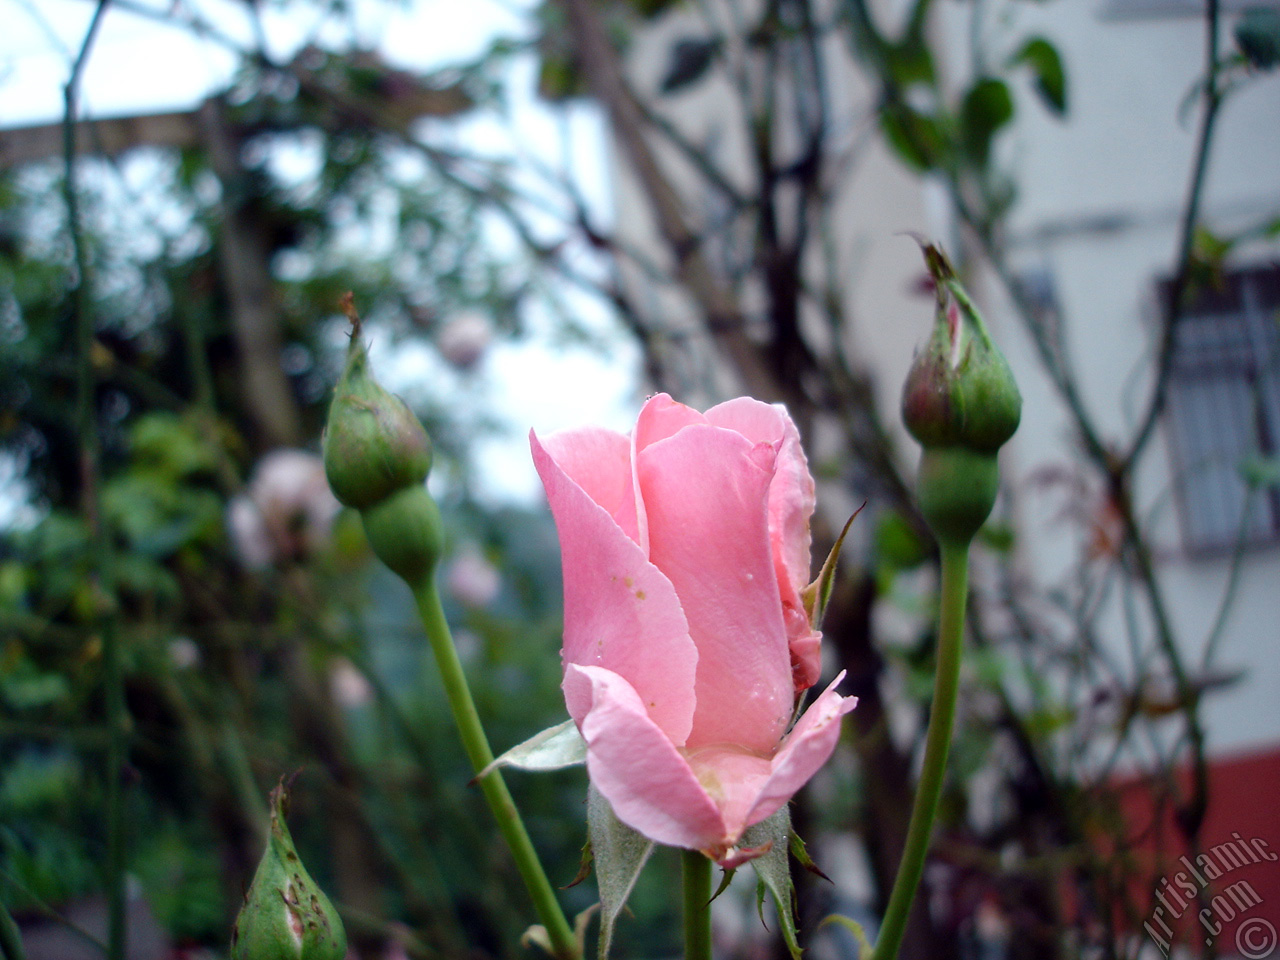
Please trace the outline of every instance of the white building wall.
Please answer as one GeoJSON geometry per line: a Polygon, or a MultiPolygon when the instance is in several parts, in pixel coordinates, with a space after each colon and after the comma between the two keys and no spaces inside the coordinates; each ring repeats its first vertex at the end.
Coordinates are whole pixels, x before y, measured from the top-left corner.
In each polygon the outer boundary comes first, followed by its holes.
{"type": "MultiPolygon", "coordinates": [[[[1019,198],[1010,222],[1015,266],[1050,276],[1067,331],[1067,349],[1088,410],[1106,440],[1121,446],[1130,438],[1150,387],[1156,328],[1153,281],[1172,272],[1199,121],[1198,105],[1185,106],[1204,68],[1203,19],[1186,15],[1117,19],[1108,11],[1129,1],[1035,3],[937,3],[936,38],[954,89],[961,89],[974,61],[970,17],[976,8],[985,18],[980,35],[990,62],[1000,62],[1031,34],[1043,34],[1060,48],[1068,73],[1069,113],[1062,121],[1048,114],[1025,76],[1015,78],[1016,120],[997,141],[997,155],[1019,183],[1019,198]]],[[[906,171],[876,137],[864,138],[871,122],[871,92],[841,43],[826,52],[835,72],[831,113],[850,143],[867,139],[831,209],[840,281],[850,307],[847,347],[858,362],[873,371],[882,411],[905,460],[917,456],[896,415],[904,374],[932,319],[932,301],[913,289],[924,270],[908,230],[956,242],[939,190],[906,171]]],[[[1020,524],[1019,564],[1040,587],[1066,586],[1090,548],[1090,531],[1063,513],[1100,511],[1098,490],[1084,509],[1062,488],[1042,483],[1047,469],[1082,472],[1068,415],[992,277],[977,277],[974,288],[1019,378],[1025,402],[1023,424],[1004,457],[1008,504],[1020,524]]],[[[1245,674],[1237,685],[1206,700],[1203,714],[1212,749],[1227,752],[1280,744],[1280,547],[1251,551],[1244,563],[1215,668],[1245,674]]],[[[1205,220],[1224,233],[1280,211],[1280,80],[1278,71],[1233,94],[1221,113],[1204,196],[1205,220]]],[[[1192,559],[1182,547],[1164,429],[1155,434],[1134,487],[1138,504],[1156,521],[1153,543],[1173,620],[1193,674],[1230,578],[1226,559],[1192,559]]],[[[669,116],[695,143],[715,143],[722,156],[745,156],[735,98],[714,80],[668,98],[669,116]]],[[[637,37],[627,58],[632,82],[643,92],[658,87],[673,39],[702,32],[692,13],[669,17],[637,37]]],[[[616,182],[620,232],[642,250],[661,250],[631,173],[619,162],[616,182]]],[[[651,300],[653,314],[678,329],[691,306],[681,293],[633,273],[631,283],[651,300]]],[[[1099,620],[1099,633],[1122,660],[1128,653],[1127,621],[1122,605],[1113,601],[1099,620]]],[[[672,150],[659,152],[684,191],[694,220],[707,213],[706,198],[691,187],[696,178],[672,150]]],[[[697,374],[714,370],[710,351],[689,343],[692,400],[697,401],[697,374]]],[[[1250,262],[1280,257],[1280,244],[1240,251],[1250,262]]],[[[1230,44],[1230,18],[1225,18],[1223,46],[1230,44]]],[[[732,385],[703,383],[712,392],[732,385]]]]}
{"type": "MultiPolygon", "coordinates": [[[[1171,275],[1199,126],[1200,105],[1184,106],[1203,74],[1205,33],[1202,17],[1105,18],[1100,3],[1019,4],[1019,27],[1051,37],[1063,54],[1069,76],[1070,114],[1063,123],[1048,117],[1027,85],[1018,90],[1018,119],[1001,147],[1021,187],[1012,222],[1017,264],[1050,275],[1068,334],[1067,347],[1087,407],[1105,440],[1121,447],[1131,438],[1151,386],[1156,328],[1155,279],[1171,275]]],[[[1238,684],[1206,699],[1203,715],[1211,750],[1227,753],[1278,744],[1280,733],[1280,548],[1274,545],[1248,552],[1212,671],[1244,674],[1238,684]]],[[[1029,341],[998,308],[992,318],[1016,368],[1027,400],[1023,424],[1010,449],[1011,478],[1023,535],[1024,561],[1042,583],[1058,582],[1081,557],[1080,531],[1061,523],[1061,499],[1031,481],[1050,464],[1068,464],[1077,457],[1066,411],[1043,377],[1029,341]]],[[[1216,233],[1225,234],[1280,214],[1280,76],[1272,72],[1231,95],[1220,112],[1204,193],[1203,219],[1216,233]]],[[[1152,441],[1135,484],[1137,505],[1155,520],[1153,546],[1164,580],[1165,595],[1190,672],[1199,673],[1203,648],[1229,584],[1229,558],[1192,558],[1183,547],[1165,426],[1152,441]]],[[[1114,605],[1102,622],[1102,633],[1122,656],[1128,629],[1123,610],[1114,605]]],[[[1245,265],[1280,258],[1275,242],[1241,249],[1234,263],[1245,265]]],[[[1229,49],[1231,19],[1224,17],[1223,49],[1229,49]]]]}

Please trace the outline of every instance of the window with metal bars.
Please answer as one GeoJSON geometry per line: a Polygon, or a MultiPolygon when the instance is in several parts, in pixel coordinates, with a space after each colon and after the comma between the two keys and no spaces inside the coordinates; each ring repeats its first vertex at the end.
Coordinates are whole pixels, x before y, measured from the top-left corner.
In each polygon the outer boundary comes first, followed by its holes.
{"type": "MultiPolygon", "coordinates": [[[[1280,491],[1274,483],[1266,484],[1267,465],[1280,456],[1280,263],[1227,273],[1220,282],[1199,293],[1176,326],[1168,390],[1167,423],[1170,433],[1175,488],[1180,509],[1185,547],[1190,554],[1210,554],[1233,550],[1238,544],[1257,545],[1280,541],[1280,491]]],[[[1160,303],[1168,303],[1168,283],[1162,283],[1160,303]]]]}

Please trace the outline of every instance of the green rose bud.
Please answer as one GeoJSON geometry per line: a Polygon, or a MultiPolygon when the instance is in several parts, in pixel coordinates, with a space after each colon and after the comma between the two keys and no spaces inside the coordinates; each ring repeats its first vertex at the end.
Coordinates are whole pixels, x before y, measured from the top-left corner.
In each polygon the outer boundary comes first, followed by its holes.
{"type": "Polygon", "coordinates": [[[346,953],[346,935],[340,919],[329,900],[314,882],[300,861],[285,822],[288,797],[283,781],[270,794],[271,812],[270,836],[264,853],[233,929],[230,954],[232,960],[342,960],[346,953]]]}
{"type": "Polygon", "coordinates": [[[369,368],[368,355],[359,335],[361,325],[348,294],[343,305],[354,326],[347,362],[331,404],[322,450],[329,483],[339,501],[359,511],[372,551],[414,589],[426,582],[433,574],[444,547],[443,526],[437,506],[424,484],[431,464],[431,444],[425,429],[405,403],[378,385],[369,368]]]}
{"type": "Polygon", "coordinates": [[[907,377],[903,397],[903,414],[906,427],[924,447],[959,446],[980,452],[994,453],[1013,435],[1020,420],[1021,398],[1008,363],[992,341],[983,320],[955,276],[942,251],[931,245],[924,245],[925,259],[935,283],[937,310],[935,326],[926,348],[918,353],[907,377]]]}
{"type": "Polygon", "coordinates": [[[323,443],[323,459],[330,486],[340,503],[361,510],[380,503],[397,491],[424,483],[433,458],[430,438],[416,416],[400,398],[387,391],[372,377],[367,350],[360,336],[360,323],[348,295],[343,302],[353,325],[346,364],[331,403],[323,443]]]}
{"type": "Polygon", "coordinates": [[[918,353],[905,381],[902,404],[904,423],[923,448],[916,490],[923,515],[939,541],[966,545],[988,517],[998,490],[996,452],[1014,433],[1020,420],[1021,398],[1011,370],[943,253],[933,245],[922,244],[926,263],[935,283],[937,310],[934,329],[926,348],[918,353]]]}

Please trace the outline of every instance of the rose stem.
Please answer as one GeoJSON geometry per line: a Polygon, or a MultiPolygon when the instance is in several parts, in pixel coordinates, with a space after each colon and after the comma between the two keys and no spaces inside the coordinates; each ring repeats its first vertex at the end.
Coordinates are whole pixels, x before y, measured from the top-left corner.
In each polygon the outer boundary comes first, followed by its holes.
{"type": "Polygon", "coordinates": [[[956,707],[968,578],[968,541],[941,543],[940,609],[934,693],[921,773],[901,862],[871,960],[896,960],[911,907],[920,881],[944,781],[956,707]]]}
{"type": "MultiPolygon", "coordinates": [[[[553,954],[562,960],[577,960],[580,954],[576,938],[558,902],[500,771],[492,770],[478,781],[548,935],[553,954]]],[[[429,576],[412,590],[466,753],[477,773],[488,766],[494,758],[477,711],[442,608],[434,577],[429,576]]]]}
{"type": "Polygon", "coordinates": [[[712,956],[710,902],[712,898],[712,861],[698,850],[682,850],[682,862],[684,918],[685,960],[711,960],[712,956]]]}

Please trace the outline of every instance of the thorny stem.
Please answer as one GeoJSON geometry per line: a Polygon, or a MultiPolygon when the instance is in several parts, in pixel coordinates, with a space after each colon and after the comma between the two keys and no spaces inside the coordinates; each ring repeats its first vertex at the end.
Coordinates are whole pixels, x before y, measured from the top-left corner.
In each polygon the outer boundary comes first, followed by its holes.
{"type": "Polygon", "coordinates": [[[957,701],[968,576],[968,543],[942,543],[941,548],[940,608],[934,690],[922,769],[902,858],[871,960],[895,960],[902,942],[911,908],[922,874],[944,781],[957,701]]]}
{"type": "MultiPolygon", "coordinates": [[[[507,844],[548,936],[552,952],[560,960],[575,960],[580,956],[576,938],[560,906],[513,800],[499,770],[492,770],[479,779],[479,784],[507,844]]],[[[434,576],[428,575],[423,582],[412,586],[414,596],[465,751],[477,773],[489,766],[494,758],[477,711],[442,608],[434,576]]]]}

